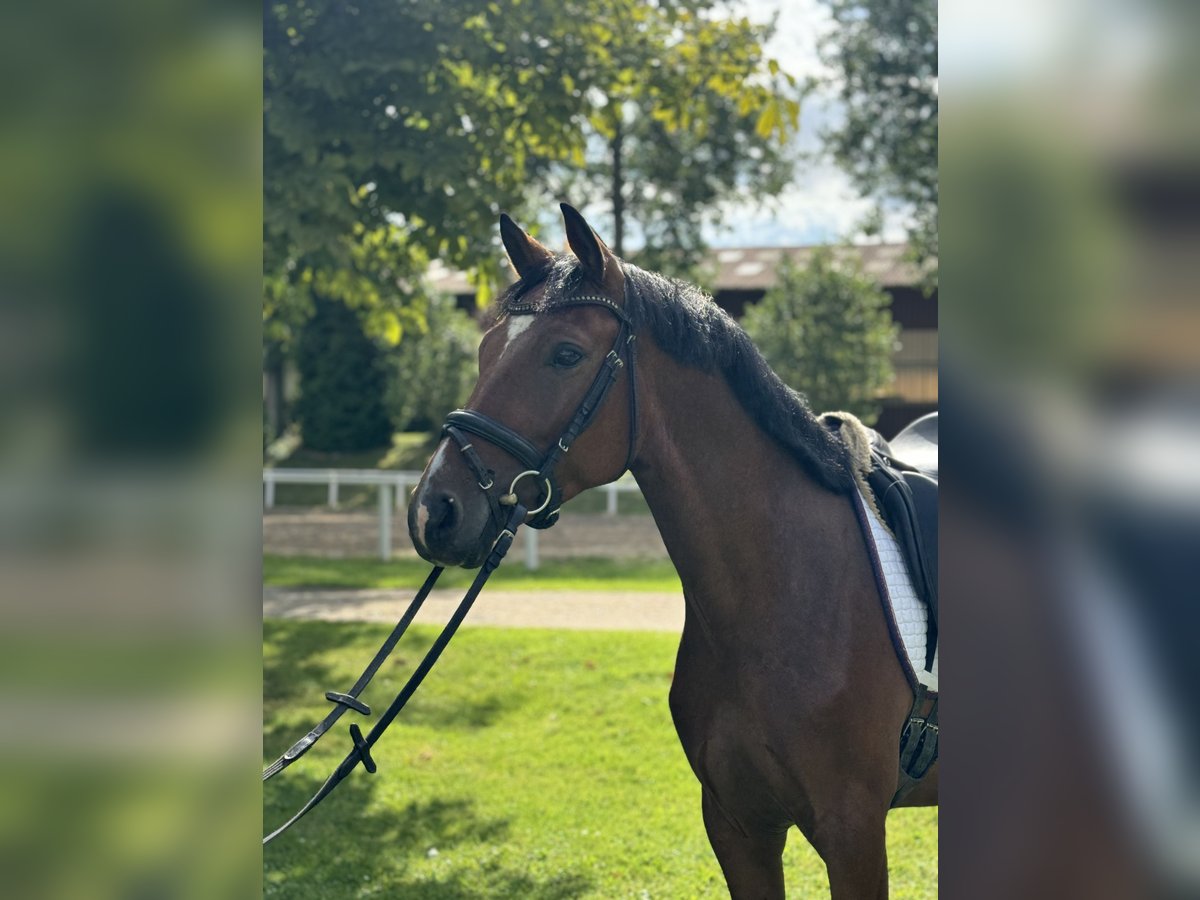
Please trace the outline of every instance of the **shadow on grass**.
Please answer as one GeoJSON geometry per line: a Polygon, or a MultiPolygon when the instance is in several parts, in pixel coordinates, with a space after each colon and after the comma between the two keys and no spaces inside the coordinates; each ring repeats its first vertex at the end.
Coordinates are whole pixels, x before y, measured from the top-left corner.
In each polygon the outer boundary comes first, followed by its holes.
{"type": "MultiPolygon", "coordinates": [[[[376,650],[386,631],[366,623],[310,623],[284,621],[268,623],[264,637],[271,649],[271,665],[264,666],[263,683],[264,724],[263,735],[264,754],[274,759],[327,714],[332,706],[323,698],[327,690],[347,691],[376,650]],[[335,667],[328,662],[331,652],[350,663],[335,667]]],[[[400,740],[406,728],[427,728],[439,731],[473,731],[491,726],[502,716],[520,708],[526,699],[514,690],[493,691],[463,690],[461,683],[438,685],[439,665],[406,706],[385,739],[400,740]]],[[[407,635],[361,698],[372,708],[372,716],[365,718],[350,710],[321,741],[321,747],[343,744],[347,725],[356,720],[365,733],[389,705],[433,641],[432,632],[422,631],[407,635]]],[[[446,653],[455,653],[453,643],[446,653]]]]}
{"type": "Polygon", "coordinates": [[[592,885],[590,879],[576,873],[558,874],[540,882],[526,874],[510,870],[488,872],[486,886],[480,886],[457,874],[447,873],[444,879],[390,882],[380,891],[388,896],[426,900],[476,900],[480,897],[537,900],[572,900],[587,893],[592,885]]]}
{"type": "MultiPolygon", "coordinates": [[[[430,698],[423,704],[419,691],[401,713],[380,743],[403,742],[408,728],[427,728],[440,732],[452,731],[456,732],[471,731],[489,727],[502,715],[521,706],[523,699],[514,693],[492,694],[467,700],[430,698]]],[[[273,759],[302,737],[325,716],[332,706],[322,699],[323,692],[315,691],[307,700],[320,697],[323,705],[314,708],[306,719],[291,714],[269,717],[263,724],[263,752],[273,759]]],[[[365,735],[394,697],[394,692],[377,691],[371,717],[365,718],[352,711],[347,712],[321,740],[319,747],[343,746],[348,753],[351,746],[345,732],[349,724],[357,721],[365,735]]],[[[422,687],[422,691],[434,689],[422,687]]]]}
{"type": "Polygon", "coordinates": [[[503,715],[520,708],[524,703],[524,698],[513,690],[507,690],[470,698],[457,697],[447,698],[435,694],[437,685],[422,688],[400,715],[396,723],[414,727],[429,727],[440,731],[449,730],[461,731],[482,729],[491,726],[503,715]],[[431,691],[427,696],[421,697],[426,690],[431,691]]]}
{"type": "MultiPolygon", "coordinates": [[[[592,881],[580,872],[558,872],[541,880],[521,868],[505,866],[494,861],[473,865],[456,858],[455,849],[478,844],[498,847],[509,839],[509,819],[479,815],[474,800],[466,797],[447,797],[401,805],[378,797],[380,783],[360,770],[353,773],[323,804],[264,850],[265,894],[292,897],[341,897],[368,893],[382,896],[458,900],[483,896],[543,900],[570,900],[587,892],[592,881]],[[437,858],[430,862],[430,848],[437,848],[437,858]]],[[[321,782],[299,772],[288,781],[286,773],[266,784],[264,816],[267,827],[274,827],[302,805],[321,782]]]]}
{"type": "Polygon", "coordinates": [[[271,707],[289,701],[310,703],[322,700],[326,690],[345,690],[358,675],[376,650],[386,634],[379,626],[366,623],[317,623],[289,620],[274,620],[264,624],[264,654],[263,693],[264,705],[271,707]],[[339,666],[336,674],[326,655],[337,651],[347,667],[339,666]]]}

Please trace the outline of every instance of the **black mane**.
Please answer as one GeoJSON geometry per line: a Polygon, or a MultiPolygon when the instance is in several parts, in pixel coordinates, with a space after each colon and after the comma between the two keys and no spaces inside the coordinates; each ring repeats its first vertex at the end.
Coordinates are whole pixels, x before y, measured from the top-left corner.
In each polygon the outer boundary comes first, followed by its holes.
{"type": "MultiPolygon", "coordinates": [[[[721,371],[743,406],[761,428],[793,454],[815,480],[834,492],[848,492],[854,484],[845,447],[815,418],[804,396],[786,385],[772,370],[743,329],[701,289],[686,282],[645,271],[626,263],[624,269],[627,286],[625,309],[637,334],[649,333],[657,344],[680,363],[708,372],[721,371]]],[[[542,308],[553,308],[557,301],[598,290],[572,256],[563,255],[517,282],[497,301],[498,316],[513,307],[527,305],[529,292],[539,285],[547,285],[538,303],[542,308]]]]}

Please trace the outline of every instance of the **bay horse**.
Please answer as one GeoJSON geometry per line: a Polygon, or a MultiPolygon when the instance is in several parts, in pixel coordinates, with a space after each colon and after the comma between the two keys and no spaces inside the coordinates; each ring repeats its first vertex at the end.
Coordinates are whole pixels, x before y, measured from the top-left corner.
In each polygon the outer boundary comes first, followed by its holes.
{"type": "MultiPolygon", "coordinates": [[[[562,204],[570,253],[554,254],[502,215],[501,238],[519,279],[501,298],[479,350],[480,376],[464,411],[454,414],[414,493],[408,516],[411,537],[422,558],[441,566],[479,567],[501,530],[494,490],[531,510],[532,525],[550,525],[561,502],[631,471],[641,488],[682,582],[686,611],[669,703],[677,734],[700,787],[703,824],[733,898],[784,898],[782,854],[788,829],[796,824],[825,862],[833,899],[887,897],[885,820],[899,780],[898,739],[914,698],[892,642],[851,493],[855,489],[845,447],[773,372],[741,328],[699,289],[619,261],[574,208],[562,204]],[[555,477],[543,480],[523,459],[550,446],[556,459],[555,477]],[[605,371],[630,388],[597,392],[605,371]]],[[[901,803],[906,806],[937,805],[937,763],[901,803]]]]}

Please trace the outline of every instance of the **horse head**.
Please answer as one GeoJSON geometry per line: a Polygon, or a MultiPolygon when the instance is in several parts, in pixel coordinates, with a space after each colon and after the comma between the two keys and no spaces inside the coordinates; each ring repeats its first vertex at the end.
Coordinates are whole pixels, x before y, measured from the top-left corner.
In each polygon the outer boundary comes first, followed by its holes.
{"type": "Polygon", "coordinates": [[[464,409],[452,412],[409,506],[409,533],[420,556],[442,566],[479,567],[504,525],[506,508],[518,502],[531,512],[525,521],[538,528],[554,523],[559,507],[581,491],[617,479],[631,462],[636,435],[636,399],[633,366],[633,334],[625,310],[625,275],[621,263],[574,208],[561,204],[571,254],[554,254],[504,215],[499,219],[503,245],[520,280],[499,300],[496,320],[484,335],[479,350],[479,377],[464,409]],[[630,385],[627,391],[607,389],[622,379],[630,385]]]}

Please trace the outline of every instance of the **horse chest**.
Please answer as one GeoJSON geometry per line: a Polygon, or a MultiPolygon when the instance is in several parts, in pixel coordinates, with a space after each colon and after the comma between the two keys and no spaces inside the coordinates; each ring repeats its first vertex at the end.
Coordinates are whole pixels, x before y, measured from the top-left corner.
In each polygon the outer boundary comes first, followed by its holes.
{"type": "Polygon", "coordinates": [[[719,749],[722,759],[740,759],[739,770],[757,766],[765,745],[783,739],[782,718],[787,698],[781,696],[784,680],[774,676],[768,668],[747,666],[744,660],[736,665],[725,665],[706,654],[686,653],[682,645],[670,697],[673,720],[682,745],[699,776],[701,768],[708,769],[710,777],[717,778],[711,760],[705,761],[706,754],[719,749]]]}

